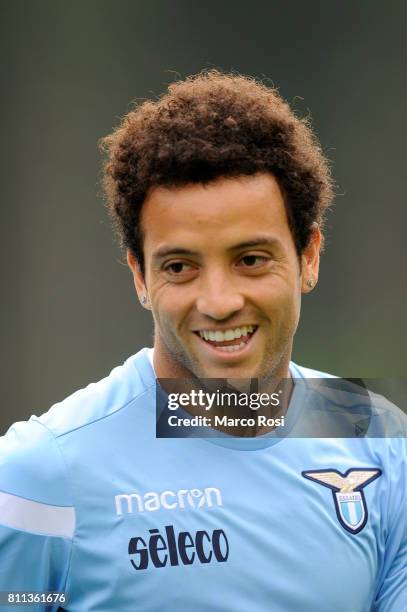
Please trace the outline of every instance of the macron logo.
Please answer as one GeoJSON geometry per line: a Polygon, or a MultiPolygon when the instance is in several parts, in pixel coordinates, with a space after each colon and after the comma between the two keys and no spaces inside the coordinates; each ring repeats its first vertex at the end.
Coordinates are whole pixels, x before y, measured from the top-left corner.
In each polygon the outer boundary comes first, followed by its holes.
{"type": "Polygon", "coordinates": [[[169,510],[190,508],[197,509],[215,506],[222,506],[221,492],[218,488],[208,487],[202,490],[198,489],[183,489],[176,491],[167,490],[161,493],[153,492],[149,492],[143,495],[136,493],[115,495],[115,502],[116,514],[120,516],[124,514],[131,514],[135,512],[151,512],[156,511],[162,508],[169,510]]]}

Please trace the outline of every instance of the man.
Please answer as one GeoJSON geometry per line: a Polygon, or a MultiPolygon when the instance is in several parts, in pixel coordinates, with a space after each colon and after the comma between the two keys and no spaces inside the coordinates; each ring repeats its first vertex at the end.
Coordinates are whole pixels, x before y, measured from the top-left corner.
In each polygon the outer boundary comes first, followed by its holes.
{"type": "MultiPolygon", "coordinates": [[[[405,430],[390,440],[377,427],[373,409],[356,413],[367,415],[368,426],[362,437],[296,437],[298,423],[311,423],[314,433],[327,414],[338,416],[337,396],[324,386],[322,392],[300,389],[312,377],[334,380],[290,362],[293,340],[299,318],[301,297],[317,284],[323,220],[333,193],[327,163],[308,124],[295,116],[275,91],[247,78],[212,71],[172,85],[160,101],[144,103],[129,114],[104,142],[108,157],[104,172],[107,201],[123,243],[140,302],[152,312],[155,327],[154,348],[141,350],[103,380],[77,392],[42,416],[14,426],[2,440],[0,456],[1,591],[64,591],[68,597],[53,604],[71,612],[104,611],[204,611],[401,612],[407,609],[406,586],[407,531],[405,430]],[[156,438],[156,379],[260,379],[266,389],[276,389],[274,381],[286,378],[291,382],[283,413],[289,429],[280,435],[275,426],[256,427],[253,436],[232,436],[221,428],[209,427],[212,436],[186,439],[156,438]]],[[[194,415],[194,408],[188,404],[182,414],[194,415]]]]}

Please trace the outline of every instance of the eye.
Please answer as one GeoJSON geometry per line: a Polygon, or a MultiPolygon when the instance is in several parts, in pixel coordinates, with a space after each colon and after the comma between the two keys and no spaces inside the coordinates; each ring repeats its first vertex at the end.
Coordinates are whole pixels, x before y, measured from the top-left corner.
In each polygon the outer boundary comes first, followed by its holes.
{"type": "Polygon", "coordinates": [[[266,264],[270,259],[266,257],[261,255],[252,254],[242,256],[239,263],[243,264],[243,267],[250,269],[258,268],[266,264]]]}
{"type": "Polygon", "coordinates": [[[167,276],[174,281],[180,281],[189,280],[190,277],[194,275],[196,268],[191,264],[186,262],[180,261],[173,261],[169,262],[162,267],[167,276]]]}
{"type": "Polygon", "coordinates": [[[166,271],[176,275],[178,275],[183,272],[189,267],[188,264],[186,264],[182,262],[173,262],[175,263],[171,263],[165,267],[166,271]]]}

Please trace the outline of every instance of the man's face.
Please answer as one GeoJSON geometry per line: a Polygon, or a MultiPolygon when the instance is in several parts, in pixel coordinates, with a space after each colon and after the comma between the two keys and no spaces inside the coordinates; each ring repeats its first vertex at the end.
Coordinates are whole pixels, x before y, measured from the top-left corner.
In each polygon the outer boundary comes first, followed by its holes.
{"type": "Polygon", "coordinates": [[[270,174],[259,174],[248,177],[222,178],[205,185],[195,184],[172,188],[161,187],[153,188],[142,206],[141,221],[144,237],[145,277],[141,275],[137,264],[129,252],[128,262],[133,272],[138,294],[148,296],[147,307],[151,308],[155,324],[155,364],[158,377],[188,377],[192,374],[201,378],[245,378],[286,376],[300,311],[301,293],[307,291],[307,280],[317,280],[320,237],[319,230],[315,229],[311,242],[299,261],[288,224],[283,198],[277,180],[270,174]]]}

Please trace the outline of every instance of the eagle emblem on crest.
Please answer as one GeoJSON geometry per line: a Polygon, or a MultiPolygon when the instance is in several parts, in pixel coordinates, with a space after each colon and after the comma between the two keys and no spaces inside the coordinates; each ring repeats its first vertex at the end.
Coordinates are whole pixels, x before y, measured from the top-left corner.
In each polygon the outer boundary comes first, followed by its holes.
{"type": "Polygon", "coordinates": [[[343,474],[334,469],[302,471],[303,477],[331,489],[334,501],[336,513],[339,521],[344,528],[349,532],[353,534],[357,534],[365,527],[368,517],[368,512],[363,489],[382,474],[381,469],[371,468],[352,468],[343,474]]]}

